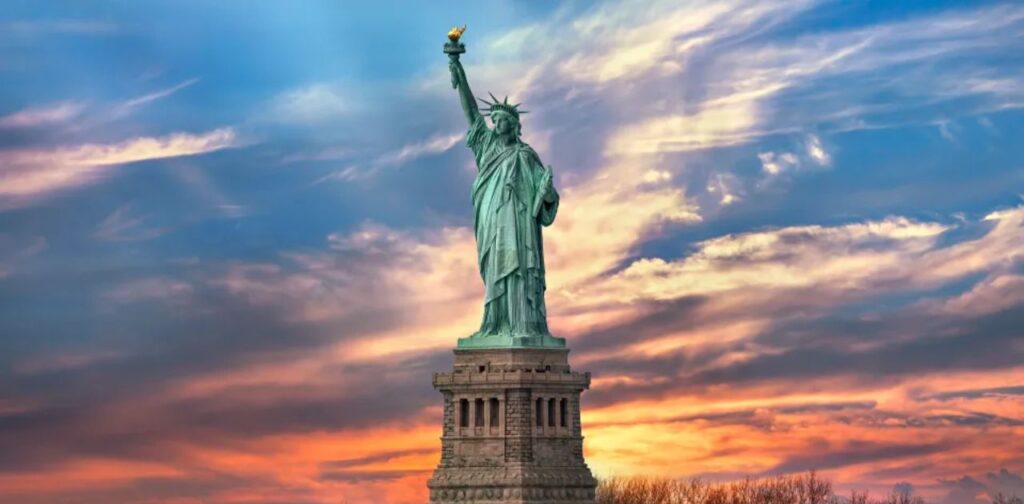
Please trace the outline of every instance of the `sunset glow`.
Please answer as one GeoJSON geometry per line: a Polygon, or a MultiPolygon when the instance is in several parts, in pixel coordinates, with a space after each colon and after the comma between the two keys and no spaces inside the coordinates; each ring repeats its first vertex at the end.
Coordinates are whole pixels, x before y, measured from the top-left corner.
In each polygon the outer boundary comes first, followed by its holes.
{"type": "Polygon", "coordinates": [[[442,402],[430,374],[450,369],[455,341],[479,328],[483,295],[474,242],[470,189],[475,170],[442,48],[448,28],[465,23],[463,64],[477,94],[494,93],[524,104],[523,136],[552,167],[561,199],[557,220],[543,232],[551,333],[568,339],[572,368],[594,374],[581,408],[586,461],[597,476],[650,475],[722,481],[816,470],[845,495],[852,488],[880,495],[903,483],[934,504],[986,504],[996,492],[1024,494],[1024,142],[1024,5],[1010,3],[871,2],[653,1],[649,2],[483,2],[450,4],[383,2],[9,2],[0,16],[0,503],[423,503],[440,453],[442,402]]]}

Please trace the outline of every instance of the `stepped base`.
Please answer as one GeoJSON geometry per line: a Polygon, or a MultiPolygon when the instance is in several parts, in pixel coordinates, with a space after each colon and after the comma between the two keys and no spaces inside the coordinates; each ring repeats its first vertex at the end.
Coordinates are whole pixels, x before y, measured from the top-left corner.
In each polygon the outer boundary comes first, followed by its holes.
{"type": "Polygon", "coordinates": [[[490,469],[438,468],[429,483],[431,503],[446,504],[451,502],[481,504],[539,503],[552,504],[593,504],[596,483],[588,469],[584,466],[555,469],[548,468],[543,471],[523,468],[494,468],[490,469]]]}
{"type": "Polygon", "coordinates": [[[533,348],[551,348],[562,349],[566,348],[565,339],[548,334],[542,335],[516,336],[488,335],[475,334],[468,337],[457,339],[457,349],[487,349],[510,348],[526,349],[533,348]]]}

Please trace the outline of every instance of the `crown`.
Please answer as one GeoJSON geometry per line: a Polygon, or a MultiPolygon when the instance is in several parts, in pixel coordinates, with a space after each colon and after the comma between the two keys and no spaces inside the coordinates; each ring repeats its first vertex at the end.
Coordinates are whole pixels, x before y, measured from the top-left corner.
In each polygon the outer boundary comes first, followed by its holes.
{"type": "Polygon", "coordinates": [[[509,104],[507,95],[503,101],[498,100],[493,94],[489,93],[493,103],[481,98],[477,99],[487,105],[487,109],[484,109],[483,115],[490,115],[496,112],[504,112],[514,117],[518,122],[520,114],[525,114],[529,111],[517,109],[522,104],[509,104]]]}

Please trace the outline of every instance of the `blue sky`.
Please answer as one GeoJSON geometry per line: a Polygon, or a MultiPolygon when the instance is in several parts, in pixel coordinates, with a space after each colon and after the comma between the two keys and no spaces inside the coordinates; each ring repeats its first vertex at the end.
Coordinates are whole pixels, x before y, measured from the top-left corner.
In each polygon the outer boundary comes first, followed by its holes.
{"type": "Polygon", "coordinates": [[[574,364],[596,375],[585,420],[589,462],[601,474],[639,472],[720,478],[820,468],[845,488],[887,489],[904,480],[937,502],[972,502],[999,489],[1024,493],[1022,359],[1024,145],[1024,8],[1001,2],[724,2],[361,2],[6,2],[0,20],[0,445],[0,495],[38,503],[75,491],[83,503],[193,497],[215,502],[267,494],[288,502],[322,502],[341,493],[354,502],[385,491],[392,502],[416,502],[435,459],[438,397],[426,377],[450,364],[450,347],[478,323],[482,290],[475,267],[469,194],[475,169],[463,139],[466,127],[441,49],[448,27],[467,23],[463,61],[474,90],[525,103],[523,136],[553,168],[563,207],[546,236],[552,328],[574,347],[574,364]],[[675,444],[674,460],[636,458],[651,440],[675,444]],[[354,439],[397,433],[404,442],[362,447],[354,439]],[[341,460],[354,469],[326,477],[317,467],[341,460]],[[272,462],[290,456],[299,469],[282,474],[272,462]],[[622,425],[630,415],[646,415],[650,423],[622,425]],[[51,489],[31,485],[35,479],[61,482],[51,489]],[[295,442],[294,454],[281,452],[281,439],[295,442]],[[243,471],[227,460],[249,460],[243,471]]]}

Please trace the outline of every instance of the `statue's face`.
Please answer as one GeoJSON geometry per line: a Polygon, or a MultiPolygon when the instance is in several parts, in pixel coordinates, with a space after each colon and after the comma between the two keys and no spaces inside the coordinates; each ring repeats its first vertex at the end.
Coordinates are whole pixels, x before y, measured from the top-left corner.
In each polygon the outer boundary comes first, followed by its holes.
{"type": "Polygon", "coordinates": [[[515,119],[504,113],[499,113],[492,115],[492,121],[496,132],[501,135],[507,135],[515,133],[516,125],[515,119]]]}

